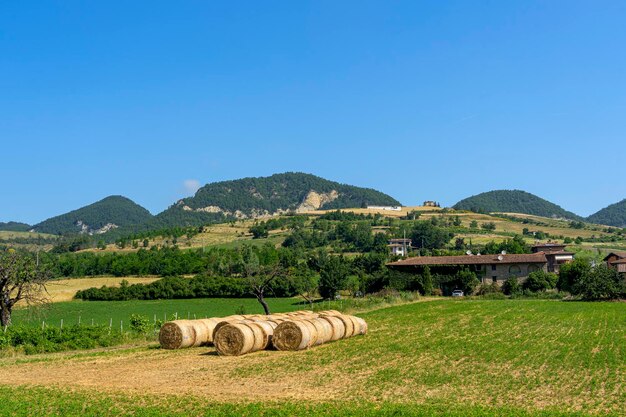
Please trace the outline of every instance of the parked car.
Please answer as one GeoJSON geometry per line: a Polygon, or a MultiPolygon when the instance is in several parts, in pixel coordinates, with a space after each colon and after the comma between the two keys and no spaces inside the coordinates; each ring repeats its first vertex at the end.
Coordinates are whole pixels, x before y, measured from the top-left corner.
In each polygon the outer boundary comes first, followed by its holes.
{"type": "Polygon", "coordinates": [[[462,297],[464,296],[464,292],[461,290],[457,289],[452,291],[452,297],[462,297]]]}

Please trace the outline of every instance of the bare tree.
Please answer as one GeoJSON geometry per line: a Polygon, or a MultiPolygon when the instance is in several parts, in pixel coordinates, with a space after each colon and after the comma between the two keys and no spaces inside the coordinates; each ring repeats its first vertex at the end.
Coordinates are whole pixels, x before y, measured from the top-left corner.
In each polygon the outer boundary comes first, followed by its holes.
{"type": "Polygon", "coordinates": [[[11,325],[11,318],[12,310],[16,303],[23,300],[29,305],[40,304],[48,301],[47,292],[45,286],[50,278],[50,274],[44,269],[40,268],[38,260],[34,255],[26,252],[19,252],[12,249],[0,252],[0,323],[3,327],[11,325]]]}
{"type": "Polygon", "coordinates": [[[319,283],[319,277],[307,268],[296,269],[295,267],[291,274],[291,280],[292,284],[295,288],[300,296],[309,304],[312,309],[313,306],[313,302],[317,295],[319,283]]]}

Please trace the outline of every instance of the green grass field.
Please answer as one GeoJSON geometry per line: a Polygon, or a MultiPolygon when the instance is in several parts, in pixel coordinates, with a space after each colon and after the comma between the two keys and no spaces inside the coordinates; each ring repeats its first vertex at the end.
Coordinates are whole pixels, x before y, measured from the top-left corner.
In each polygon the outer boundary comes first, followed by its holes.
{"type": "MultiPolygon", "coordinates": [[[[140,314],[152,319],[156,318],[162,320],[166,317],[170,320],[176,313],[180,319],[211,317],[233,315],[243,308],[246,314],[262,314],[263,310],[260,304],[254,299],[224,299],[214,298],[208,299],[150,300],[116,301],[79,301],[61,302],[50,304],[44,308],[25,308],[14,310],[13,320],[14,324],[29,324],[40,327],[43,319],[49,326],[59,326],[62,318],[65,325],[78,324],[79,316],[82,324],[91,324],[93,319],[94,324],[104,324],[108,325],[111,319],[116,327],[120,327],[120,321],[127,323],[131,314],[140,314]]],[[[268,303],[273,312],[282,312],[303,309],[302,299],[292,298],[268,298],[268,303]]]]}
{"type": "MultiPolygon", "coordinates": [[[[220,357],[213,354],[213,348],[199,348],[174,351],[155,349],[153,344],[133,348],[0,359],[0,415],[124,415],[147,416],[186,415],[368,416],[372,415],[417,416],[548,416],[626,415],[626,303],[594,303],[528,300],[444,300],[399,305],[358,314],[367,320],[370,330],[368,335],[331,343],[301,352],[260,352],[240,357],[220,357]]],[[[233,307],[242,300],[228,300],[233,307]]]]}

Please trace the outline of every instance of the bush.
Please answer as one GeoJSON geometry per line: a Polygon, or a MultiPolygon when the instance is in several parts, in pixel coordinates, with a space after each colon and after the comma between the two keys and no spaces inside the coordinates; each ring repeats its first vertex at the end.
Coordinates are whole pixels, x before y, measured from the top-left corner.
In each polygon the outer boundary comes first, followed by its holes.
{"type": "Polygon", "coordinates": [[[491,283],[493,284],[481,284],[476,292],[476,294],[482,296],[490,294],[495,294],[502,293],[502,292],[501,288],[495,283],[491,283]]]}
{"type": "Polygon", "coordinates": [[[132,314],[130,317],[130,327],[133,332],[141,334],[146,334],[152,327],[148,318],[144,316],[136,314],[132,314]]]}
{"type": "Polygon", "coordinates": [[[539,292],[544,291],[555,288],[558,280],[558,276],[556,274],[550,273],[540,270],[529,274],[523,285],[524,290],[527,290],[531,292],[539,292]]]}
{"type": "Polygon", "coordinates": [[[38,327],[16,326],[12,326],[8,327],[6,332],[0,332],[0,350],[8,349],[12,347],[23,351],[27,354],[54,352],[69,350],[89,349],[99,347],[104,347],[121,343],[126,337],[119,332],[111,332],[108,326],[83,326],[75,325],[62,328],[46,327],[42,329],[38,327]]]}
{"type": "Polygon", "coordinates": [[[502,290],[504,294],[509,295],[516,295],[521,293],[522,292],[522,288],[520,284],[518,279],[515,277],[509,277],[504,283],[502,287],[502,290]]]}
{"type": "Polygon", "coordinates": [[[578,281],[574,283],[573,290],[573,294],[577,295],[581,295],[583,299],[588,300],[616,299],[620,297],[626,296],[626,281],[620,277],[619,273],[614,269],[603,264],[596,267],[589,273],[583,275],[578,281]]]}

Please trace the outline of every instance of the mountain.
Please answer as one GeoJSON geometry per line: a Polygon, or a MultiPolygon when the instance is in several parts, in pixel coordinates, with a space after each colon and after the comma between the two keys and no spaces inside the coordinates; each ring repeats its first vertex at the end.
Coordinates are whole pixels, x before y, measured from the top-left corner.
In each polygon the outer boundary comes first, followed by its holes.
{"type": "Polygon", "coordinates": [[[486,213],[497,212],[503,212],[520,213],[547,217],[571,219],[572,220],[583,220],[580,216],[568,211],[557,205],[539,197],[527,192],[519,190],[495,190],[469,197],[460,201],[453,206],[454,209],[461,210],[467,210],[486,213]]]}
{"type": "Polygon", "coordinates": [[[56,234],[70,234],[74,233],[91,234],[102,234],[117,228],[127,228],[131,230],[145,225],[152,221],[153,217],[149,211],[123,196],[109,196],[97,202],[81,208],[46,220],[36,225],[32,229],[37,232],[56,234]]]}
{"type": "Polygon", "coordinates": [[[369,188],[364,188],[337,183],[311,174],[289,172],[265,177],[246,178],[235,180],[210,183],[199,189],[194,196],[180,200],[156,217],[161,225],[196,225],[233,218],[251,218],[283,213],[291,211],[300,212],[319,209],[332,209],[360,207],[368,205],[400,206],[399,202],[386,194],[369,188]]]}
{"type": "Polygon", "coordinates": [[[23,232],[27,231],[31,229],[31,226],[25,223],[9,221],[10,222],[0,222],[0,231],[4,231],[23,232]]]}
{"type": "Polygon", "coordinates": [[[617,203],[612,204],[587,217],[587,221],[591,223],[600,224],[618,227],[626,227],[626,199],[625,199],[617,203]]]}

